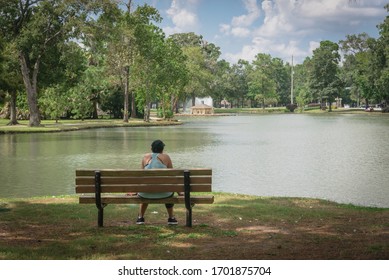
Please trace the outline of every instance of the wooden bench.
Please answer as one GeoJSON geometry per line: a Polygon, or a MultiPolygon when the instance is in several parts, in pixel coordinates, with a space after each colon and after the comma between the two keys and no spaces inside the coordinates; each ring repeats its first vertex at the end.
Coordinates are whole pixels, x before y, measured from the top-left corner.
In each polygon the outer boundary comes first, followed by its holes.
{"type": "Polygon", "coordinates": [[[167,203],[180,204],[185,204],[186,210],[186,226],[192,227],[192,209],[195,204],[212,204],[214,201],[214,195],[191,195],[195,192],[211,192],[212,178],[212,169],[152,169],[146,170],[138,169],[126,170],[122,169],[118,170],[111,169],[95,170],[83,170],[76,170],[76,193],[80,194],[79,199],[79,204],[95,204],[98,210],[98,226],[103,227],[103,215],[105,206],[109,204],[139,204],[143,203],[156,204],[163,204],[167,203]],[[135,196],[127,195],[132,192],[175,192],[175,196],[169,198],[159,199],[146,199],[135,196]],[[176,192],[184,192],[184,196],[177,196],[176,192]]]}

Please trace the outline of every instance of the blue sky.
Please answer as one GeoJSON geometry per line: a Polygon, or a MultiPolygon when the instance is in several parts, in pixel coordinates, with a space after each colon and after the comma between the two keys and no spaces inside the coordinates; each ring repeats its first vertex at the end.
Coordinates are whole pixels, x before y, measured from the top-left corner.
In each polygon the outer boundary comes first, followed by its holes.
{"type": "Polygon", "coordinates": [[[193,32],[203,36],[206,41],[213,43],[221,48],[222,54],[221,58],[235,64],[240,59],[252,61],[257,53],[266,53],[290,62],[293,54],[295,63],[301,63],[305,57],[312,55],[312,51],[317,48],[321,40],[330,40],[334,42],[344,39],[347,34],[358,34],[364,32],[368,33],[371,37],[378,37],[378,30],[376,26],[384,20],[387,15],[384,5],[389,2],[388,0],[134,0],[135,5],[146,3],[157,8],[164,20],[160,25],[168,36],[174,33],[193,32]]]}

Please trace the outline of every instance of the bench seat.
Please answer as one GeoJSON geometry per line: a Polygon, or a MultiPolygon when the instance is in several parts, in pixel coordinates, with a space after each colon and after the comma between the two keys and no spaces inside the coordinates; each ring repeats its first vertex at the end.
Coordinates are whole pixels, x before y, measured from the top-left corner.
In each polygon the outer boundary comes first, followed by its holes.
{"type": "Polygon", "coordinates": [[[148,170],[138,169],[108,169],[96,170],[84,169],[76,170],[76,186],[75,190],[79,197],[79,204],[95,204],[98,210],[98,226],[103,227],[103,211],[106,206],[110,204],[139,204],[143,203],[156,204],[164,204],[168,203],[179,204],[185,204],[186,210],[186,225],[192,227],[192,209],[195,204],[212,204],[214,201],[214,195],[203,194],[212,191],[212,169],[202,168],[196,168],[194,169],[152,169],[148,170]],[[157,199],[147,199],[136,196],[127,195],[136,192],[183,192],[184,196],[174,196],[169,198],[157,199]],[[200,193],[196,195],[191,195],[194,193],[200,193]]]}

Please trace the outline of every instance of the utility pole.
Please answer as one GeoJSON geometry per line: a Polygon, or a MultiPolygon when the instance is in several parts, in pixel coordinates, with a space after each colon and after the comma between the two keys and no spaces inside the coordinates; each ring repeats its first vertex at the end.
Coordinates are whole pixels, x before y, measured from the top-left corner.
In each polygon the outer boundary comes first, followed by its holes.
{"type": "Polygon", "coordinates": [[[291,71],[291,104],[295,104],[293,102],[293,95],[294,85],[294,81],[293,81],[294,79],[293,74],[294,76],[293,61],[293,54],[292,56],[291,71]]]}

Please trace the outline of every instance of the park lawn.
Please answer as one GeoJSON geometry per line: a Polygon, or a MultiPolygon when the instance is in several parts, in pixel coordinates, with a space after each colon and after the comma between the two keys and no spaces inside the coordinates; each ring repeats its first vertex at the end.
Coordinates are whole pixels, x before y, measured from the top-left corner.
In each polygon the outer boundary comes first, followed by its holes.
{"type": "Polygon", "coordinates": [[[122,120],[114,119],[95,119],[97,120],[90,119],[82,121],[83,120],[60,120],[57,122],[54,120],[42,120],[40,127],[28,127],[28,120],[17,121],[20,123],[18,125],[10,126],[6,124],[10,121],[6,119],[0,119],[0,133],[26,133],[49,132],[57,132],[78,130],[96,128],[123,127],[139,127],[154,126],[177,125],[182,123],[177,121],[163,120],[153,120],[150,122],[146,122],[141,119],[130,119],[128,123],[123,122],[122,120]]]}
{"type": "Polygon", "coordinates": [[[46,197],[23,199],[0,199],[0,260],[48,260],[55,259],[66,260],[70,259],[105,260],[130,259],[177,259],[181,260],[192,259],[305,259],[389,259],[389,209],[370,208],[339,204],[322,200],[305,198],[282,198],[260,197],[221,193],[215,193],[215,203],[211,205],[195,205],[193,212],[193,228],[185,228],[185,210],[183,205],[176,205],[175,210],[179,226],[166,226],[166,211],[162,205],[150,205],[146,217],[146,225],[138,226],[134,223],[138,209],[136,205],[108,205],[105,209],[105,227],[97,228],[97,211],[95,205],[79,205],[76,196],[46,197]]]}

